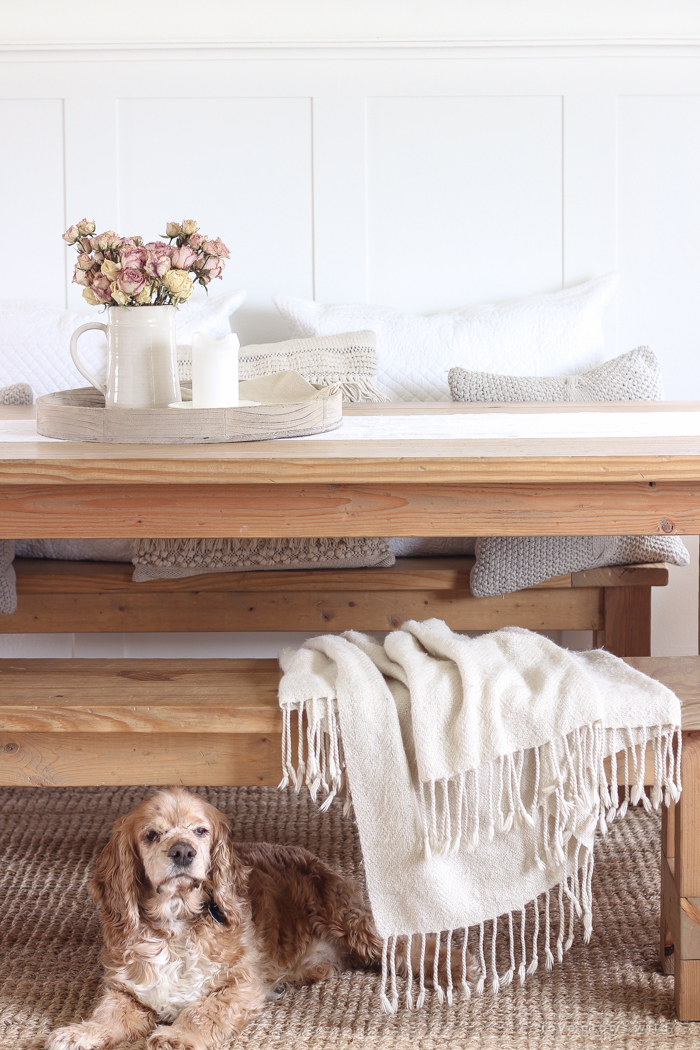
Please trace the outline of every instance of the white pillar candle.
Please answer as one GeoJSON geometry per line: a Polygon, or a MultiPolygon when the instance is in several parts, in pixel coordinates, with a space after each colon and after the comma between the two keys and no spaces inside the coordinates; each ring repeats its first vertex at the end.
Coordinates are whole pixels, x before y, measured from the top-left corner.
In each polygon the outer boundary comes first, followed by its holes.
{"type": "Polygon", "coordinates": [[[194,408],[235,407],[239,404],[238,377],[238,357],[239,341],[235,333],[216,339],[197,331],[192,338],[192,399],[194,408]]]}

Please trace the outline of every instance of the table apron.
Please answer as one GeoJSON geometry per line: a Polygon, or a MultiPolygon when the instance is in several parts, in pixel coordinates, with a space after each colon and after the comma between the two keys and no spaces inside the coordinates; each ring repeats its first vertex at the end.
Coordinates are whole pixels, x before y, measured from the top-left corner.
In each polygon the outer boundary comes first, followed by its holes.
{"type": "Polygon", "coordinates": [[[700,482],[636,482],[565,484],[524,483],[457,485],[436,484],[346,485],[319,484],[261,485],[139,485],[129,484],[3,485],[0,489],[0,538],[105,537],[304,537],[327,536],[459,535],[700,534],[700,482]]]}

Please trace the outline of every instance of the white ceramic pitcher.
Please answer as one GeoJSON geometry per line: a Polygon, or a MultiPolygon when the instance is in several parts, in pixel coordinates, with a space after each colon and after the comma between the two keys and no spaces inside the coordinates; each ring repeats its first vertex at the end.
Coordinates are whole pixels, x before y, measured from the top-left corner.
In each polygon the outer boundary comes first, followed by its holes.
{"type": "Polygon", "coordinates": [[[105,396],[105,408],[138,408],[165,407],[181,399],[177,362],[176,330],[175,326],[176,308],[168,305],[158,306],[110,307],[108,311],[109,323],[89,322],[79,327],[71,336],[70,351],[74,364],[87,381],[105,396]],[[102,383],[86,369],[78,357],[77,342],[82,333],[92,329],[101,329],[106,333],[108,344],[108,362],[106,384],[102,383]]]}

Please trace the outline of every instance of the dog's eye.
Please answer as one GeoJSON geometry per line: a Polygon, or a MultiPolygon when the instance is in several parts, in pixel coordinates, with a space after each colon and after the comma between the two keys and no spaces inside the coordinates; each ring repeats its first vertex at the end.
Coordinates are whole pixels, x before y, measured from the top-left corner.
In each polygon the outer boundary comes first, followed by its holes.
{"type": "Polygon", "coordinates": [[[206,828],[202,827],[199,827],[195,829],[195,834],[199,836],[203,836],[207,834],[208,834],[208,832],[206,828]]]}
{"type": "Polygon", "coordinates": [[[145,835],[145,839],[149,842],[153,842],[159,839],[159,834],[154,830],[149,830],[145,835]]]}

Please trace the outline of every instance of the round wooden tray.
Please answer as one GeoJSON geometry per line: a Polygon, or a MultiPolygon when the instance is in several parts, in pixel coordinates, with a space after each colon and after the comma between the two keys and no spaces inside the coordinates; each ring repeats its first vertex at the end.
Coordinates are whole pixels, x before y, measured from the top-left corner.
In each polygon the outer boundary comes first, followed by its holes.
{"type": "Polygon", "coordinates": [[[46,394],[37,398],[37,431],[40,435],[64,440],[127,443],[216,443],[267,440],[317,434],[338,428],[342,422],[342,391],[338,388],[329,388],[327,393],[307,402],[248,407],[201,409],[105,409],[103,396],[91,387],[46,394]]]}

